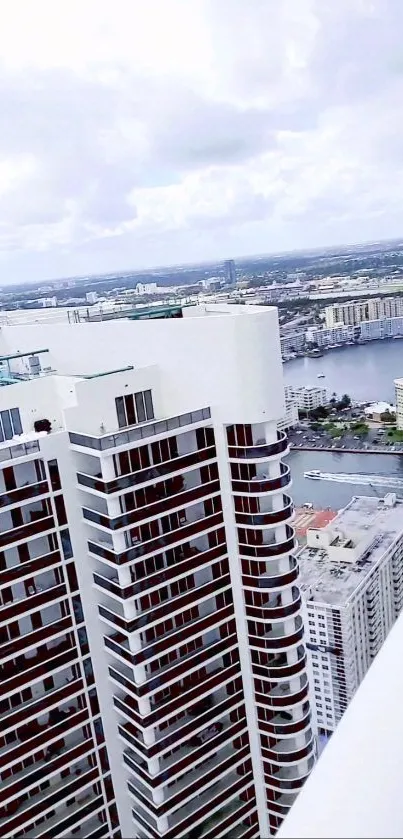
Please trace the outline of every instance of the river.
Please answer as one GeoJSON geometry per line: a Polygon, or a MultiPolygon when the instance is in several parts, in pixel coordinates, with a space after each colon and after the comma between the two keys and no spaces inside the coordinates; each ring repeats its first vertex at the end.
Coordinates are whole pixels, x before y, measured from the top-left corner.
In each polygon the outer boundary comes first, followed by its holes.
{"type": "Polygon", "coordinates": [[[285,384],[300,385],[320,385],[326,387],[330,393],[335,392],[339,395],[347,393],[357,401],[385,400],[394,403],[394,378],[403,377],[403,339],[395,340],[391,339],[371,342],[367,344],[343,347],[327,351],[321,358],[311,358],[305,357],[292,360],[283,365],[285,384]],[[318,373],[325,373],[325,378],[318,379],[318,373]]]}

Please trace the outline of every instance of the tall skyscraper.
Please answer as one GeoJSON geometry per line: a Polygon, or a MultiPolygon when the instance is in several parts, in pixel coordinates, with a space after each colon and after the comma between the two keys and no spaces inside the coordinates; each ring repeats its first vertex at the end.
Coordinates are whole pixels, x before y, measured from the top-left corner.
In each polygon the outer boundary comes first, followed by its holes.
{"type": "Polygon", "coordinates": [[[0,495],[2,616],[2,742],[0,827],[4,836],[57,837],[76,831],[79,837],[135,836],[162,839],[234,836],[245,839],[274,834],[312,768],[314,757],[294,532],[290,469],[281,460],[288,450],[286,436],[275,428],[284,406],[277,310],[261,307],[214,306],[184,309],[183,318],[1,328],[0,363],[8,365],[0,398],[0,467],[4,488],[0,495]],[[48,350],[34,352],[41,342],[48,350]],[[57,372],[44,376],[45,367],[57,372]]]}
{"type": "Polygon", "coordinates": [[[224,266],[226,282],[227,284],[236,285],[236,269],[234,260],[231,259],[224,262],[224,266]]]}

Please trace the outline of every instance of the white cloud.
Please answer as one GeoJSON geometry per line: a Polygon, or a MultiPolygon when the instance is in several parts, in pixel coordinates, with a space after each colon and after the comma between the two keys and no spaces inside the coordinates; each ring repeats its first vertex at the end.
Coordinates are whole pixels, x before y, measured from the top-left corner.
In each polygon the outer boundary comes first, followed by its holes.
{"type": "Polygon", "coordinates": [[[400,35],[403,21],[402,0],[218,0],[58,0],[18,0],[3,5],[0,38],[0,285],[6,280],[105,270],[117,267],[203,259],[331,242],[401,234],[402,224],[403,155],[399,138],[403,87],[400,35]]]}

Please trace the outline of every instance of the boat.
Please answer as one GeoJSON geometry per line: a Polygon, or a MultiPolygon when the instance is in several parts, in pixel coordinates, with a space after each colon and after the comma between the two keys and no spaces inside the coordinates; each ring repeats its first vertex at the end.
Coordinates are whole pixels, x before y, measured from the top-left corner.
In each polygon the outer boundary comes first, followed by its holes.
{"type": "Polygon", "coordinates": [[[321,373],[317,375],[317,378],[325,378],[325,374],[323,373],[321,373]]]}
{"type": "Polygon", "coordinates": [[[319,480],[321,479],[321,474],[320,470],[312,470],[304,472],[304,478],[314,479],[319,480]]]}

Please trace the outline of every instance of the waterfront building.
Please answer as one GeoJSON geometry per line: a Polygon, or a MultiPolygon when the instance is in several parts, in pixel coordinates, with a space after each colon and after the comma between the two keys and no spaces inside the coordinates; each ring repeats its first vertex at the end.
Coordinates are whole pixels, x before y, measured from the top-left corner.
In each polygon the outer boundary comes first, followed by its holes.
{"type": "Polygon", "coordinates": [[[403,299],[399,297],[378,298],[380,297],[363,300],[338,302],[325,307],[325,322],[327,328],[332,328],[338,324],[342,324],[346,326],[351,326],[358,325],[365,321],[373,321],[403,316],[403,299]]]}
{"type": "Polygon", "coordinates": [[[403,430],[403,378],[394,379],[395,392],[396,414],[397,429],[403,430]]]}
{"type": "Polygon", "coordinates": [[[281,352],[283,357],[291,354],[300,352],[304,349],[305,345],[306,337],[305,332],[294,332],[281,337],[280,341],[281,345],[281,352]]]}
{"type": "Polygon", "coordinates": [[[345,326],[342,324],[338,324],[331,328],[320,327],[314,328],[309,328],[306,335],[308,344],[315,344],[320,348],[327,348],[337,346],[341,346],[349,342],[352,342],[360,337],[359,327],[345,326]]]}
{"type": "Polygon", "coordinates": [[[86,293],[86,301],[91,304],[93,304],[97,302],[98,298],[98,296],[97,292],[93,291],[91,291],[86,293]]]}
{"type": "Polygon", "coordinates": [[[282,460],[288,451],[286,436],[276,428],[285,408],[277,313],[273,308],[212,305],[185,309],[177,318],[3,327],[0,335],[1,387],[0,426],[1,710],[0,825],[3,836],[48,838],[72,834],[89,839],[126,836],[178,839],[189,835],[211,839],[229,834],[244,839],[275,834],[316,760],[310,711],[289,468],[282,460]]]}
{"type": "Polygon", "coordinates": [[[277,427],[279,431],[287,431],[292,428],[299,424],[299,419],[298,408],[295,403],[286,401],[285,406],[285,412],[281,419],[277,422],[277,427]]]}
{"type": "Polygon", "coordinates": [[[224,262],[224,266],[225,278],[227,284],[232,285],[236,285],[236,269],[234,260],[231,259],[224,262]]]}
{"type": "Polygon", "coordinates": [[[286,385],[284,391],[286,404],[293,405],[302,410],[309,411],[313,410],[317,407],[327,405],[329,401],[329,396],[326,388],[318,386],[302,386],[286,385]]]}
{"type": "Polygon", "coordinates": [[[307,530],[307,544],[298,554],[301,571],[301,588],[306,614],[307,645],[316,720],[319,733],[328,734],[334,731],[368,669],[384,642],[403,605],[403,503],[392,493],[382,499],[371,497],[355,497],[326,528],[307,530]]]}

